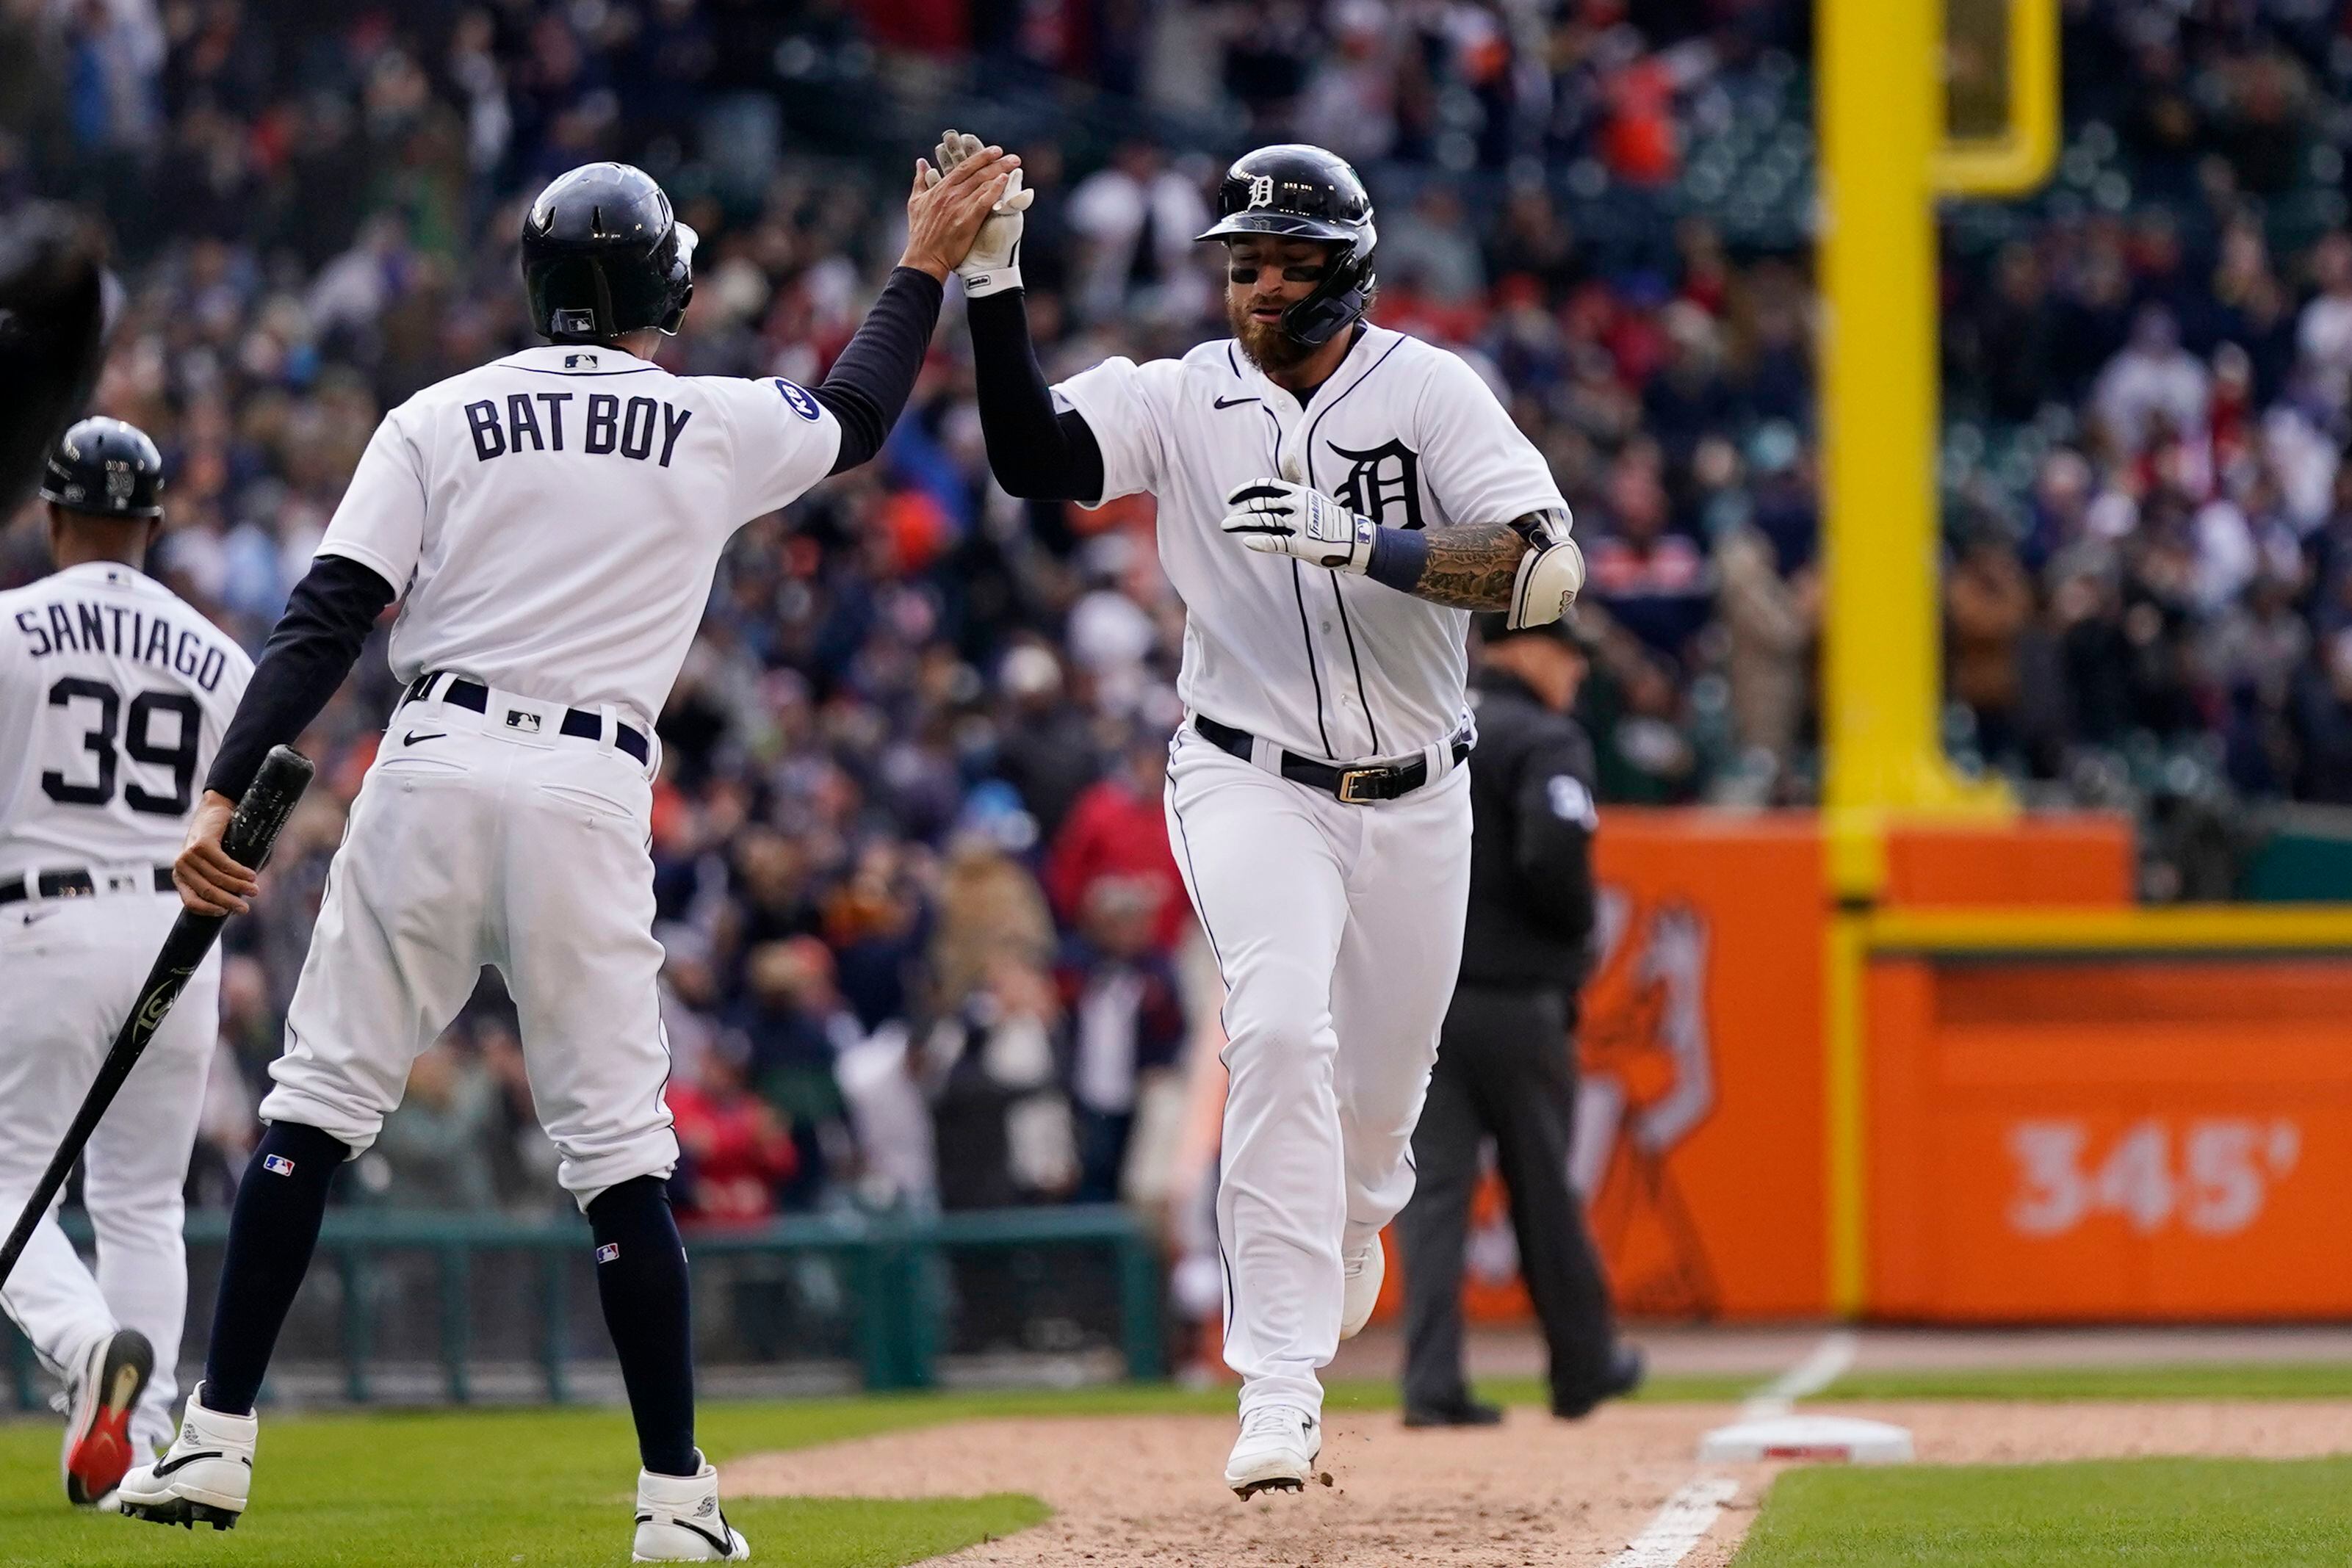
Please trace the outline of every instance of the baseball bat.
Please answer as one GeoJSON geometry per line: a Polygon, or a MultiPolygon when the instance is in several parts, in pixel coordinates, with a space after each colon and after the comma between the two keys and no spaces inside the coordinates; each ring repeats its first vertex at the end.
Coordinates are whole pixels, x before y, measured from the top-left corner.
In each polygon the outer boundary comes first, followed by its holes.
{"type": "MultiPolygon", "coordinates": [[[[0,1251],[0,1285],[5,1282],[43,1215],[68,1178],[85,1145],[191,977],[212,948],[226,917],[182,909],[66,1134],[0,1251]]],[[[223,849],[239,863],[258,871],[313,775],[313,763],[282,744],[271,749],[224,831],[223,849]]]]}

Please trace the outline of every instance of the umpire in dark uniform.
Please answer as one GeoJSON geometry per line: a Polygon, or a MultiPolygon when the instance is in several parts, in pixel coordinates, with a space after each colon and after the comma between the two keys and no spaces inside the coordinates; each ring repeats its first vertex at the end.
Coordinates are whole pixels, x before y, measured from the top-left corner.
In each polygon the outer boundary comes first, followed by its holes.
{"type": "Polygon", "coordinates": [[[1644,1370],[1639,1352],[1618,1343],[1605,1281],[1568,1173],[1575,1086],[1571,1038],[1594,919],[1592,746],[1570,714],[1587,667],[1587,652],[1569,621],[1513,632],[1496,613],[1476,618],[1486,654],[1476,685],[1478,743],[1470,767],[1474,834],[1467,923],[1460,981],[1445,1022],[1424,1109],[1412,1140],[1417,1189],[1398,1220],[1404,1263],[1406,1332],[1404,1423],[1416,1427],[1495,1424],[1501,1412],[1473,1401],[1465,1378],[1461,1300],[1467,1225],[1484,1139],[1493,1137],[1509,1200],[1523,1275],[1549,1345],[1552,1410],[1571,1419],[1638,1385],[1644,1370]]]}

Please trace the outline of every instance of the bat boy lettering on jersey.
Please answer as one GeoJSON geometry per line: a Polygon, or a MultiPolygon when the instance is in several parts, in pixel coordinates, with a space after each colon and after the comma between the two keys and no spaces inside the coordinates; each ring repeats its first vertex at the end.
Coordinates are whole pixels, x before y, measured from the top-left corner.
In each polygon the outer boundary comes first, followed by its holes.
{"type": "Polygon", "coordinates": [[[641,462],[656,456],[659,467],[668,468],[679,437],[694,412],[649,396],[621,397],[602,392],[582,394],[567,392],[509,392],[502,401],[487,397],[463,404],[478,460],[485,462],[514,453],[566,451],[567,403],[582,402],[577,449],[592,455],[618,455],[641,462]]]}

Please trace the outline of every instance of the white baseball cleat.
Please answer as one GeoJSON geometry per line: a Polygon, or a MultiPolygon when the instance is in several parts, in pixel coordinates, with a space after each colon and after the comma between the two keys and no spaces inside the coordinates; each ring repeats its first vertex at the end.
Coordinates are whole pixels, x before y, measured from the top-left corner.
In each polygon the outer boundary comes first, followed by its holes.
{"type": "Polygon", "coordinates": [[[129,1432],[132,1411],[152,1372],[153,1354],[149,1340],[136,1330],[121,1329],[97,1339],[69,1392],[68,1417],[60,1461],[68,1500],[76,1507],[96,1507],[116,1488],[138,1454],[129,1432]]]}
{"type": "Polygon", "coordinates": [[[675,1477],[642,1470],[639,1475],[633,1562],[746,1561],[751,1556],[746,1538],[729,1524],[719,1508],[717,1471],[705,1461],[693,1477],[675,1477]]]}
{"type": "Polygon", "coordinates": [[[1264,1406],[1243,1416],[1240,1434],[1229,1457],[1223,1479],[1238,1496],[1245,1500],[1266,1489],[1301,1490],[1311,1477],[1320,1447],[1320,1418],[1297,1406],[1264,1406]]]}
{"type": "Polygon", "coordinates": [[[1384,1246],[1376,1234],[1366,1248],[1343,1260],[1343,1302],[1339,1338],[1343,1341],[1356,1336],[1368,1323],[1379,1298],[1385,1271],[1384,1246]]]}
{"type": "Polygon", "coordinates": [[[180,1430],[163,1460],[133,1469],[123,1478],[119,1491],[119,1505],[123,1514],[154,1522],[193,1527],[208,1522],[215,1531],[232,1529],[248,1502],[257,1430],[257,1416],[223,1414],[202,1406],[202,1383],[187,1397],[180,1430]]]}

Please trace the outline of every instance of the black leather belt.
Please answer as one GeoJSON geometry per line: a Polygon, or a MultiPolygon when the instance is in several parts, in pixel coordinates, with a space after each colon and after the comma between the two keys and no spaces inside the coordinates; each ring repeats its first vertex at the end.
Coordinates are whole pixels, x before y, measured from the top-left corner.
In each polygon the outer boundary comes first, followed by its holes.
{"type": "MultiPolygon", "coordinates": [[[[1427,758],[1417,757],[1404,763],[1353,767],[1335,766],[1285,751],[1280,756],[1279,770],[1283,778],[1328,792],[1344,803],[1364,803],[1395,799],[1418,789],[1429,780],[1427,758]]],[[[1244,761],[1252,760],[1255,740],[1248,732],[1196,714],[1193,724],[1200,734],[1222,750],[1244,761]]],[[[1467,735],[1456,735],[1450,745],[1453,759],[1458,766],[1471,750],[1467,735]]]]}
{"type": "MultiPolygon", "coordinates": [[[[68,898],[94,896],[98,890],[95,876],[88,870],[38,872],[32,880],[32,889],[42,898],[68,898]]],[[[0,906],[26,900],[29,897],[26,878],[20,876],[0,883],[0,906]]],[[[172,867],[161,864],[152,867],[152,884],[154,892],[166,893],[174,890],[172,867]]]]}
{"type": "MultiPolygon", "coordinates": [[[[462,677],[451,678],[438,695],[438,700],[481,714],[488,714],[489,691],[484,684],[462,677]]],[[[560,733],[567,737],[601,740],[604,727],[599,714],[586,710],[567,707],[560,726],[560,733]]],[[[646,736],[632,726],[616,720],[614,746],[644,766],[650,763],[651,747],[646,736]]],[[[429,672],[418,677],[408,689],[402,703],[425,699],[436,681],[441,678],[441,672],[429,672]]]]}

